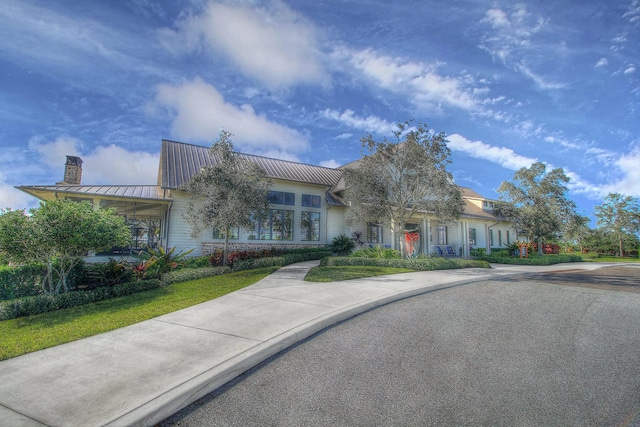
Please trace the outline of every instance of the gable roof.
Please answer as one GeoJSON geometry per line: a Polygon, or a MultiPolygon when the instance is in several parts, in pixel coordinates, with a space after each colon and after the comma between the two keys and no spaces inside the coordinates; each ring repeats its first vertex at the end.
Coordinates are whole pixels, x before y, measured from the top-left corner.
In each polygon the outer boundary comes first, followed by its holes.
{"type": "MultiPolygon", "coordinates": [[[[163,188],[178,189],[188,182],[191,178],[200,172],[203,168],[214,164],[216,160],[210,151],[209,147],[200,146],[167,140],[162,140],[159,177],[159,182],[163,188]]],[[[342,175],[342,170],[259,156],[240,153],[235,153],[243,158],[255,163],[264,169],[268,177],[275,179],[334,187],[342,175]]]]}

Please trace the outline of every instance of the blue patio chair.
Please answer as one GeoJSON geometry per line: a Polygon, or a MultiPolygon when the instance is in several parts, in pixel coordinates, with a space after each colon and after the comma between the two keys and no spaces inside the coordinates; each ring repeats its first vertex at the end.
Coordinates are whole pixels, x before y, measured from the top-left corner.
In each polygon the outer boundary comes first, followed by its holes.
{"type": "Polygon", "coordinates": [[[448,256],[456,256],[456,254],[454,250],[453,250],[451,246],[446,246],[446,251],[448,256]]]}
{"type": "Polygon", "coordinates": [[[438,256],[442,256],[442,257],[446,256],[445,252],[439,247],[441,246],[435,246],[437,253],[438,256]]]}

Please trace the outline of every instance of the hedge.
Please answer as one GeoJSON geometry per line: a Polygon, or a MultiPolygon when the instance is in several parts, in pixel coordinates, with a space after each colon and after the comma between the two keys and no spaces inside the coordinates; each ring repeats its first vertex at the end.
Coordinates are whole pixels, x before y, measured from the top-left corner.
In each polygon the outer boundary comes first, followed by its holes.
{"type": "Polygon", "coordinates": [[[231,272],[231,268],[222,266],[214,267],[205,267],[182,269],[171,271],[167,273],[162,277],[161,282],[163,286],[183,282],[209,277],[226,274],[231,272]]]}
{"type": "Polygon", "coordinates": [[[373,266],[397,268],[405,268],[420,271],[443,270],[448,269],[471,268],[490,268],[490,264],[486,261],[478,260],[447,258],[439,258],[435,257],[429,258],[401,259],[368,258],[362,257],[326,257],[321,260],[320,266],[373,266]]]}
{"type": "Polygon", "coordinates": [[[54,295],[40,295],[16,299],[9,301],[0,301],[0,321],[19,317],[32,315],[91,303],[153,289],[161,287],[161,280],[153,279],[141,281],[125,283],[109,287],[106,286],[86,291],[74,291],[62,294],[54,295]]]}
{"type": "Polygon", "coordinates": [[[324,249],[326,250],[319,250],[287,253],[284,255],[273,257],[249,259],[236,262],[233,266],[233,271],[237,271],[253,269],[276,266],[283,266],[303,261],[323,259],[331,255],[330,250],[324,249]]]}
{"type": "Polygon", "coordinates": [[[528,258],[522,258],[510,256],[494,256],[490,255],[482,257],[482,259],[491,263],[525,265],[550,265],[562,263],[579,262],[583,262],[582,256],[558,254],[560,255],[532,256],[528,258]]]}

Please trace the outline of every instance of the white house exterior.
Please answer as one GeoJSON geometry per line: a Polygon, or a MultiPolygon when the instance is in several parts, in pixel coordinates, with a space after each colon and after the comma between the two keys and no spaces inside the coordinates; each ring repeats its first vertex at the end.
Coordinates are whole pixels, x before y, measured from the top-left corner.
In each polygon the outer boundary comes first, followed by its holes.
{"type": "MultiPolygon", "coordinates": [[[[318,246],[329,244],[337,235],[360,236],[360,245],[399,248],[399,239],[404,239],[413,253],[438,254],[468,257],[473,248],[483,248],[490,252],[491,248],[503,248],[517,239],[517,232],[511,223],[498,218],[492,213],[494,200],[486,199],[469,188],[460,187],[465,204],[463,215],[454,223],[442,223],[435,217],[424,215],[407,224],[407,232],[400,236],[393,236],[389,224],[376,225],[363,223],[346,225],[345,214],[349,208],[342,197],[344,186],[343,168],[330,168],[243,154],[239,154],[260,165],[271,179],[273,183],[270,195],[270,218],[257,226],[255,230],[233,230],[233,238],[229,241],[232,250],[318,246]]],[[[179,250],[195,249],[192,255],[205,255],[222,246],[223,240],[215,230],[207,229],[194,238],[182,215],[190,197],[180,188],[204,167],[212,163],[208,147],[163,140],[162,144],[157,185],[104,185],[100,186],[82,185],[80,181],[82,163],[78,158],[68,157],[64,178],[78,181],[39,186],[20,186],[16,188],[43,200],[62,198],[91,201],[96,208],[113,208],[126,218],[131,227],[134,244],[132,248],[115,248],[121,254],[131,253],[147,246],[175,247],[179,250]]]]}

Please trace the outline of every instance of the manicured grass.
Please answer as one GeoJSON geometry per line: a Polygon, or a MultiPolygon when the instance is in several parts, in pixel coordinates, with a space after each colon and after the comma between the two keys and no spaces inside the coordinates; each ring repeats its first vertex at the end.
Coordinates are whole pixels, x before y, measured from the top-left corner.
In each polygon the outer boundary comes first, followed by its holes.
{"type": "Polygon", "coordinates": [[[640,258],[636,257],[622,257],[608,256],[592,257],[588,257],[582,256],[583,260],[587,262],[611,262],[634,263],[640,263],[640,258]]]}
{"type": "Polygon", "coordinates": [[[162,288],[76,307],[30,316],[0,322],[0,360],[3,360],[126,326],[213,299],[250,285],[271,274],[279,267],[269,267],[244,271],[175,284],[162,288]]]}
{"type": "Polygon", "coordinates": [[[380,267],[372,266],[330,266],[326,267],[322,266],[313,267],[308,273],[305,278],[306,281],[317,282],[325,282],[340,281],[368,277],[392,274],[411,272],[415,270],[403,268],[380,267]]]}

